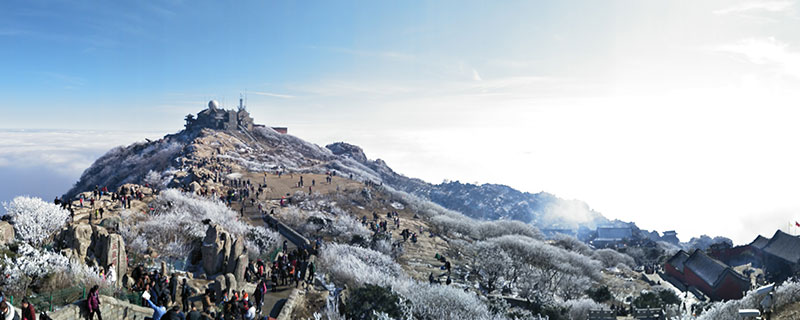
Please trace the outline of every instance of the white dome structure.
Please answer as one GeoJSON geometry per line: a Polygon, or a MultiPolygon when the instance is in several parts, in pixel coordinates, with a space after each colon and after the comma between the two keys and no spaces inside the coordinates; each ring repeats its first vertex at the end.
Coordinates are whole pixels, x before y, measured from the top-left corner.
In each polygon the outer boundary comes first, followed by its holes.
{"type": "Polygon", "coordinates": [[[219,107],[219,103],[215,100],[210,100],[208,104],[208,108],[212,111],[217,111],[217,110],[219,107]]]}

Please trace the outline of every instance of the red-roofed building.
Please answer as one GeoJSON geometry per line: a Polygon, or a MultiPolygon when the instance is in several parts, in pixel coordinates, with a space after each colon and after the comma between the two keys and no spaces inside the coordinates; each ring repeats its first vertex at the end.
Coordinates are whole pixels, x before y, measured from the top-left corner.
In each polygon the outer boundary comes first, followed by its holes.
{"type": "Polygon", "coordinates": [[[740,299],[743,295],[750,287],[750,280],[737,272],[723,262],[714,259],[707,255],[701,250],[695,250],[691,255],[686,252],[681,250],[667,261],[664,268],[666,273],[686,285],[696,287],[710,298],[717,301],[722,300],[740,299]]]}

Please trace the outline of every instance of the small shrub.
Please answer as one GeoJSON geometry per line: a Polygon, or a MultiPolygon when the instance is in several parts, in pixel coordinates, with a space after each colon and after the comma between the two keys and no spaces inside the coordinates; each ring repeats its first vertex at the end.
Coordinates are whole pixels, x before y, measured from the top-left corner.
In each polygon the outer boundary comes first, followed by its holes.
{"type": "Polygon", "coordinates": [[[608,301],[612,299],[612,294],[607,286],[603,286],[598,288],[591,288],[585,292],[589,297],[593,300],[600,303],[608,301]]]}
{"type": "Polygon", "coordinates": [[[359,320],[372,319],[377,319],[376,313],[384,313],[392,318],[399,319],[402,314],[401,302],[400,297],[389,288],[375,285],[368,284],[353,290],[347,300],[346,307],[346,314],[348,319],[355,319],[359,320]]]}

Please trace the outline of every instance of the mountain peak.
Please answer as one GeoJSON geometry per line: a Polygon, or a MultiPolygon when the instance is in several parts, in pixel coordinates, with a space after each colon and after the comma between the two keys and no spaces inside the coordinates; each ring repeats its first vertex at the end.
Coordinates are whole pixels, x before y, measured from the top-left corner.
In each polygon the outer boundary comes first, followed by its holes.
{"type": "Polygon", "coordinates": [[[358,147],[358,146],[343,142],[338,142],[327,145],[326,148],[336,155],[340,155],[348,157],[360,163],[365,164],[368,160],[362,148],[358,147]]]}

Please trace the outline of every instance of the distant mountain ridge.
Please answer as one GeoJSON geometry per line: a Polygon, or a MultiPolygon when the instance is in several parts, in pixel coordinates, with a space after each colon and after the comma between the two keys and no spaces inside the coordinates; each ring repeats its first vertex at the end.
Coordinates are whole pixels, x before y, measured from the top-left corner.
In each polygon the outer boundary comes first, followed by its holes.
{"type": "Polygon", "coordinates": [[[593,229],[600,225],[612,224],[612,222],[599,213],[591,209],[586,203],[576,200],[565,200],[551,194],[543,192],[533,194],[519,191],[508,186],[496,184],[465,184],[458,181],[442,183],[434,185],[415,178],[410,178],[395,172],[383,161],[379,159],[370,162],[360,147],[342,141],[325,146],[335,154],[347,157],[362,164],[380,174],[383,182],[393,187],[428,199],[446,208],[457,211],[478,220],[496,220],[501,219],[521,221],[532,224],[541,229],[570,229],[575,230],[582,226],[593,229]]]}

